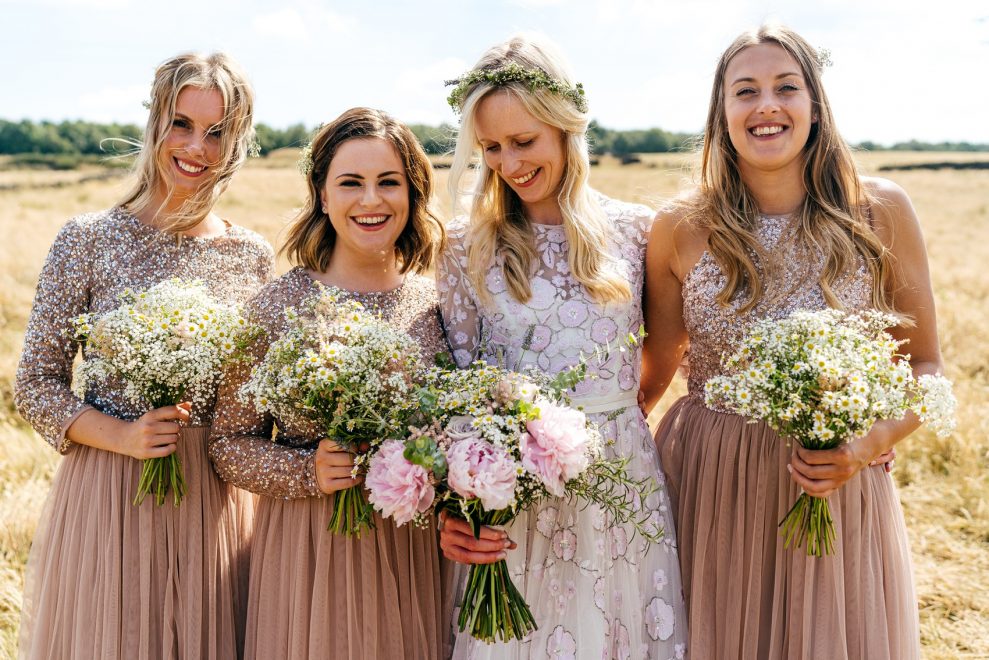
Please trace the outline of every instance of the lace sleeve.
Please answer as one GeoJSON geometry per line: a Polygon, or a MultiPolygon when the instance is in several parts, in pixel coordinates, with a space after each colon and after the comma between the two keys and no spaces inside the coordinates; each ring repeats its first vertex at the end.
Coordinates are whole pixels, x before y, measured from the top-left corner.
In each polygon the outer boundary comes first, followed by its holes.
{"type": "Polygon", "coordinates": [[[268,334],[254,345],[250,362],[232,365],[226,372],[218,394],[214,420],[211,428],[208,454],[217,472],[222,479],[248,491],[272,497],[290,499],[322,495],[316,484],[314,465],[315,447],[291,447],[274,442],[273,436],[274,420],[270,414],[258,412],[252,403],[242,401],[238,394],[240,388],[250,377],[252,366],[263,358],[270,344],[279,335],[281,310],[286,306],[265,299],[264,289],[257,300],[249,305],[249,318],[266,328],[268,334]]]}
{"type": "Polygon", "coordinates": [[[467,275],[466,226],[460,221],[455,221],[449,228],[447,247],[438,260],[436,271],[437,288],[444,331],[452,351],[456,364],[461,367],[466,366],[478,357],[481,338],[481,317],[475,293],[467,275]]]}
{"type": "Polygon", "coordinates": [[[73,317],[89,310],[92,241],[88,240],[83,224],[73,219],[61,229],[50,250],[40,275],[32,309],[27,326],[23,348],[14,383],[14,404],[22,417],[60,453],[65,453],[72,444],[64,435],[71,423],[84,411],[91,408],[71,391],[72,367],[78,347],[71,335],[73,317]]]}

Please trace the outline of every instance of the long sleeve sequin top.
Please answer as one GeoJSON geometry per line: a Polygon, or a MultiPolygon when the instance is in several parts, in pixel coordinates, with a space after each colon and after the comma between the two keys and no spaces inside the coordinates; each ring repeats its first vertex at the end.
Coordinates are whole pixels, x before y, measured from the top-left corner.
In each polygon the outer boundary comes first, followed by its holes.
{"type": "MultiPolygon", "coordinates": [[[[291,499],[322,495],[315,481],[314,460],[316,447],[323,436],[316,424],[276,419],[267,413],[258,413],[254,405],[240,400],[238,390],[250,375],[252,364],[240,364],[232,367],[226,374],[218,396],[216,418],[211,429],[209,455],[219,475],[225,480],[247,490],[272,497],[291,499]]],[[[378,293],[352,293],[348,295],[379,314],[395,327],[406,332],[418,342],[423,359],[430,363],[436,353],[449,351],[441,329],[435,286],[425,277],[409,274],[401,286],[391,291],[378,293]]],[[[249,318],[267,331],[265,337],[254,346],[254,361],[261,361],[270,345],[286,331],[284,308],[297,306],[321,286],[298,266],[264,288],[248,305],[249,318]]]]}
{"type": "MultiPolygon", "coordinates": [[[[79,346],[72,338],[72,319],[82,313],[107,311],[119,306],[119,295],[125,288],[145,289],[173,277],[202,280],[215,297],[228,302],[244,302],[273,276],[274,254],[266,240],[252,231],[231,224],[222,236],[207,238],[184,237],[180,243],[175,236],[150,227],[120,208],[73,217],[59,232],[42,268],[14,385],[14,400],[19,413],[55,448],[64,454],[72,444],[64,437],[68,426],[88,407],[122,419],[135,419],[145,412],[123,397],[123,382],[114,380],[90,386],[82,400],[71,391],[72,367],[79,346]]],[[[212,406],[192,410],[192,425],[204,425],[210,422],[212,406]]]]}

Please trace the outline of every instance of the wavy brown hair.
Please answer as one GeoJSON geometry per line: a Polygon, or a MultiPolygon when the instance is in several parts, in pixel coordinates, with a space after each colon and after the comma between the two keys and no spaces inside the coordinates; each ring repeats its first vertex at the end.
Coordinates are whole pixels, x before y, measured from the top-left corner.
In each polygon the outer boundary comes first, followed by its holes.
{"type": "Polygon", "coordinates": [[[154,212],[159,215],[174,193],[170,161],[162,146],[171,129],[179,93],[188,87],[219,91],[224,103],[223,118],[215,128],[220,133],[220,155],[218,163],[209,163],[210,185],[204,184],[175,211],[159,218],[161,230],[177,234],[192,228],[204,219],[228,185],[234,173],[242,166],[255,144],[255,131],[253,125],[254,94],[253,89],[241,67],[225,53],[217,52],[207,55],[192,53],[182,54],[165,61],[156,70],[149,103],[149,116],[142,144],[135,144],[139,149],[134,169],[138,179],[118,205],[134,215],[150,207],[159,193],[164,190],[163,206],[154,212]]]}
{"type": "Polygon", "coordinates": [[[841,308],[832,286],[863,263],[874,280],[870,304],[877,309],[893,312],[888,289],[893,259],[872,229],[872,207],[880,202],[863,187],[849,148],[839,134],[821,81],[822,65],[817,51],[794,31],[784,26],[766,25],[740,35],[723,53],[716,69],[704,135],[698,192],[687,204],[687,219],[710,232],[707,246],[728,280],[716,299],[725,306],[743,290],[749,296],[739,311],[747,312],[755,306],[766,291],[755,265],[754,256],[767,264],[771,263],[755,235],[760,213],[759,205],[741,178],[737,154],[728,134],[724,99],[726,70],[734,57],[747,47],[768,43],[780,46],[798,63],[807,84],[817,121],[813,124],[804,150],[803,181],[807,193],[797,213],[797,242],[803,249],[823,255],[826,262],[818,280],[828,306],[841,308]]]}
{"type": "Polygon", "coordinates": [[[401,273],[420,272],[431,268],[437,255],[444,245],[446,236],[444,226],[430,209],[433,181],[432,166],[423,148],[409,128],[383,111],[361,107],[357,107],[346,111],[332,122],[320,128],[314,137],[311,146],[311,164],[307,176],[308,196],[305,205],[289,226],[287,239],[280,251],[296,263],[318,272],[324,272],[330,264],[336,233],[329,218],[322,210],[320,192],[325,186],[330,164],[341,145],[348,140],[378,138],[385,140],[394,147],[403,163],[409,186],[409,218],[395,245],[395,254],[401,273]]]}

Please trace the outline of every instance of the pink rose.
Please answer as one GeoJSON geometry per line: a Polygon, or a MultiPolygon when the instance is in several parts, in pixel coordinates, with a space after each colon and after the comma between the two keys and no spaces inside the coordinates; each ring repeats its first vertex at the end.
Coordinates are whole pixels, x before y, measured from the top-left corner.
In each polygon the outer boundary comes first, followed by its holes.
{"type": "Polygon", "coordinates": [[[522,434],[520,447],[523,467],[538,477],[550,493],[559,497],[565,496],[565,483],[581,474],[589,466],[588,450],[589,438],[586,427],[586,418],[583,412],[541,400],[538,404],[540,411],[540,417],[527,423],[526,428],[527,432],[522,434]]]}
{"type": "Polygon", "coordinates": [[[417,513],[423,513],[428,510],[435,497],[435,491],[429,480],[429,473],[422,466],[411,463],[403,457],[404,443],[397,440],[390,440],[383,443],[371,461],[365,480],[365,484],[369,492],[369,501],[385,517],[393,518],[396,525],[400,526],[411,521],[417,513]]]}
{"type": "Polygon", "coordinates": [[[508,452],[481,439],[468,437],[453,443],[447,451],[448,475],[448,483],[455,492],[466,499],[479,498],[483,507],[488,511],[495,511],[507,508],[515,498],[515,490],[517,477],[516,464],[508,452]]]}

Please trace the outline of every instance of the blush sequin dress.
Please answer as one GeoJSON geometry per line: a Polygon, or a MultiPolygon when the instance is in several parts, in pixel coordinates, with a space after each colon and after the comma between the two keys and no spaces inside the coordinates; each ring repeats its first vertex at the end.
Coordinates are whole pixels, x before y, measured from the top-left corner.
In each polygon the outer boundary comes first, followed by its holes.
{"type": "MultiPolygon", "coordinates": [[[[676,516],[684,589],[687,594],[691,656],[713,660],[738,659],[911,660],[919,657],[918,611],[913,586],[904,519],[891,476],[880,467],[865,467],[828,499],[837,531],[836,554],[819,558],[806,556],[805,549],[785,549],[777,526],[801,492],[786,470],[792,449],[764,423],[705,406],[703,387],[708,378],[722,373],[721,354],[732,352],[756,319],[783,319],[797,309],[818,310],[827,306],[817,281],[824,259],[807,257],[789,238],[796,232],[789,217],[762,217],[756,235],[778,266],[770,274],[757,262],[767,290],[760,302],[747,315],[736,312],[745,298],[736,298],[725,308],[715,301],[726,280],[716,260],[706,251],[683,282],[683,314],[690,341],[689,393],[674,404],[664,418],[656,435],[676,516]]],[[[871,295],[871,278],[863,266],[832,286],[837,297],[850,311],[868,307],[871,295]]]]}
{"type": "Polygon", "coordinates": [[[568,270],[568,241],[563,226],[533,224],[537,259],[531,279],[532,299],[522,304],[508,292],[499,257],[495,256],[484,275],[491,302],[482,302],[467,275],[468,229],[461,220],[448,227],[449,246],[438,266],[437,279],[446,333],[460,367],[477,358],[513,369],[532,367],[553,375],[585,359],[590,374],[577,388],[573,403],[580,404],[612,443],[606,453],[630,458],[629,470],[635,478],[653,478],[658,490],[636,503],[649,510],[653,524],[666,530],[663,539],[655,545],[607,519],[597,507],[553,498],[518,516],[506,529],[519,548],[507,552],[507,562],[511,577],[531,608],[539,629],[519,642],[484,644],[461,632],[457,637],[454,657],[475,659],[610,658],[662,660],[686,657],[686,629],[673,520],[653,438],[637,403],[641,363],[641,345],[627,345],[628,334],[637,335],[642,323],[641,298],[645,249],[654,214],[648,208],[601,197],[601,204],[611,226],[608,249],[631,288],[632,300],[604,305],[596,302],[568,270]]]}
{"type": "Polygon", "coordinates": [[[172,277],[202,280],[214,296],[226,301],[246,301],[271,277],[273,268],[272,248],[256,233],[231,225],[221,237],[181,239],[150,227],[119,208],[72,218],[57,235],[41,274],[15,382],[15,400],[21,415],[63,455],[35,536],[28,561],[20,637],[20,657],[33,659],[140,660],[187,658],[226,660],[238,656],[246,606],[247,555],[252,509],[249,496],[217,479],[206,456],[206,439],[212,408],[193,409],[191,426],[182,430],[178,449],[189,491],[178,508],[169,497],[161,507],[149,496],[139,507],[132,504],[141,472],[141,460],[67,441],[65,431],[77,417],[90,408],[130,421],[146,412],[123,398],[123,383],[116,381],[92,385],[82,401],[70,389],[72,365],[79,347],[71,338],[71,319],[81,313],[113,310],[123,289],[145,289],[172,277]]]}
{"type": "MultiPolygon", "coordinates": [[[[450,591],[442,587],[450,566],[441,560],[436,527],[397,526],[375,514],[374,527],[355,539],[327,531],[334,499],[321,493],[315,481],[314,462],[315,448],[323,437],[316,425],[299,420],[277,420],[240,400],[236,392],[250,376],[250,364],[231,370],[220,393],[209,453],[223,479],[258,494],[251,562],[246,649],[245,658],[256,659],[432,660],[446,656],[449,645],[450,591]]],[[[431,280],[410,273],[399,288],[384,293],[348,294],[418,341],[423,358],[430,363],[437,352],[448,350],[440,327],[435,288],[431,280]]],[[[255,347],[257,361],[263,358],[269,344],[286,331],[284,312],[318,291],[319,285],[299,266],[268,285],[248,306],[253,321],[265,327],[268,336],[255,347]]]]}

